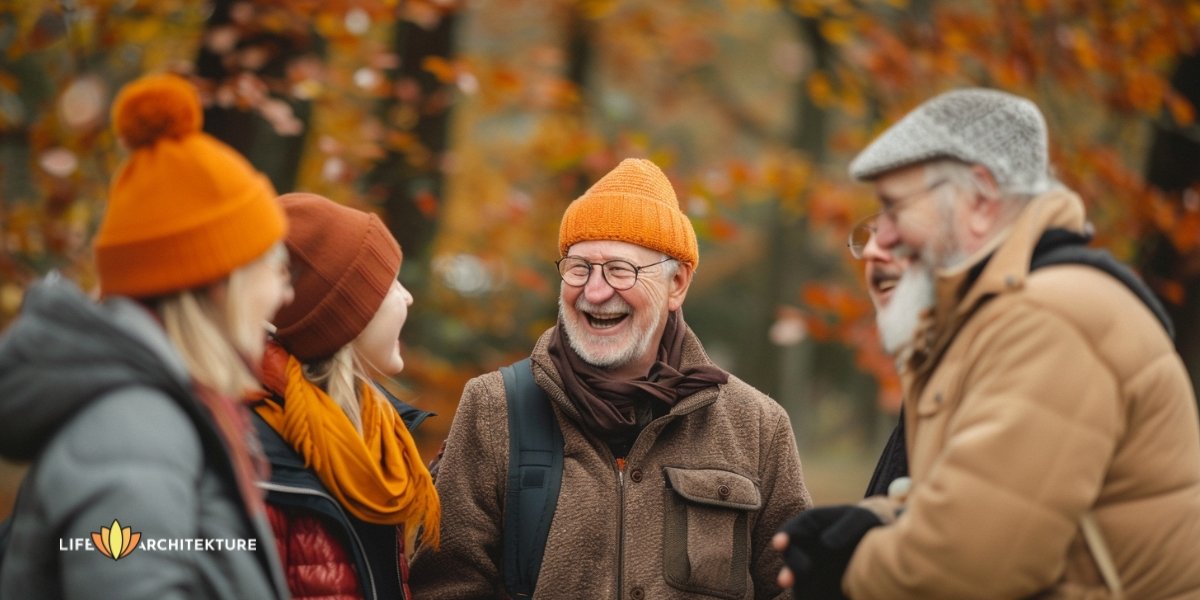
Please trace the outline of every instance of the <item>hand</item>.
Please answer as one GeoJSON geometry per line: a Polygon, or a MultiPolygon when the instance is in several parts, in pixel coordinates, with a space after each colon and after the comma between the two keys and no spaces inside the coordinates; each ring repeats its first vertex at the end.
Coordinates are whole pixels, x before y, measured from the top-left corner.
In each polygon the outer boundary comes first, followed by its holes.
{"type": "Polygon", "coordinates": [[[772,540],[774,547],[783,552],[786,566],[780,573],[778,581],[782,587],[794,586],[795,595],[800,599],[841,600],[845,598],[841,590],[842,577],[855,549],[867,531],[883,523],[872,511],[851,505],[841,505],[808,510],[790,520],[772,540]]]}

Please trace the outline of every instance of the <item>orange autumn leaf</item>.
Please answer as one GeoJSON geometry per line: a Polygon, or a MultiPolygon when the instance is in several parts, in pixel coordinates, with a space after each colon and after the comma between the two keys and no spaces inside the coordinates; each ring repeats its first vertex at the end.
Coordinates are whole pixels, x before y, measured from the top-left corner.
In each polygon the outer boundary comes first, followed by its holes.
{"type": "Polygon", "coordinates": [[[426,56],[422,62],[422,68],[435,76],[441,83],[448,84],[454,82],[457,78],[457,68],[448,60],[439,56],[426,56]]]}
{"type": "Polygon", "coordinates": [[[1183,96],[1174,90],[1168,90],[1165,101],[1167,108],[1176,124],[1186,127],[1195,123],[1195,107],[1183,96]]]}
{"type": "Polygon", "coordinates": [[[853,30],[851,25],[848,21],[830,19],[822,22],[820,26],[820,32],[823,37],[831,43],[835,45],[842,45],[851,41],[853,37],[853,30]]]}
{"type": "Polygon", "coordinates": [[[821,108],[827,108],[832,105],[835,98],[834,87],[828,76],[825,73],[817,71],[810,75],[807,81],[807,89],[809,97],[815,105],[821,108]]]}
{"type": "Polygon", "coordinates": [[[413,198],[413,202],[420,212],[427,217],[432,218],[438,213],[438,203],[437,199],[433,194],[426,190],[422,190],[413,198]]]}

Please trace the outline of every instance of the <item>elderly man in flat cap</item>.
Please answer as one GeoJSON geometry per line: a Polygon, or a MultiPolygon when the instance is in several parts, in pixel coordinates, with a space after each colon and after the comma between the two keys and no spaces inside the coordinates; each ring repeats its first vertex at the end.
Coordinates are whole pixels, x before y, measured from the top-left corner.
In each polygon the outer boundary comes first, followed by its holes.
{"type": "Polygon", "coordinates": [[[634,600],[700,598],[759,599],[788,597],[775,581],[783,560],[770,546],[770,539],[787,518],[811,505],[788,415],[779,404],[714,364],[683,317],[682,307],[700,257],[695,234],[665,174],[650,160],[626,159],[566,208],[558,233],[559,321],[537,341],[529,361],[470,380],[465,388],[436,478],[443,509],[441,550],[421,549],[413,563],[413,597],[428,599],[499,598],[627,599],[634,600]],[[557,469],[530,470],[514,476],[511,464],[541,454],[540,465],[559,463],[561,478],[554,511],[530,509],[527,496],[541,497],[557,469]],[[544,423],[514,435],[512,413],[529,411],[527,400],[548,409],[544,423]],[[561,438],[547,450],[537,451],[526,445],[533,429],[561,431],[561,438]],[[531,377],[527,390],[514,383],[510,394],[505,378],[531,377]]]}
{"type": "Polygon", "coordinates": [[[875,221],[875,244],[911,260],[879,319],[883,341],[900,358],[911,487],[903,499],[874,498],[854,506],[820,507],[792,519],[775,540],[789,566],[779,578],[802,598],[919,599],[1128,597],[1141,600],[1200,597],[1200,434],[1194,392],[1171,340],[1171,326],[1151,292],[1126,268],[1103,251],[1086,248],[1089,229],[1080,197],[1055,182],[1049,173],[1046,125],[1038,108],[1026,99],[990,89],[963,89],[942,94],[921,105],[877,138],[850,164],[850,175],[873,184],[882,210],[875,221]]]}

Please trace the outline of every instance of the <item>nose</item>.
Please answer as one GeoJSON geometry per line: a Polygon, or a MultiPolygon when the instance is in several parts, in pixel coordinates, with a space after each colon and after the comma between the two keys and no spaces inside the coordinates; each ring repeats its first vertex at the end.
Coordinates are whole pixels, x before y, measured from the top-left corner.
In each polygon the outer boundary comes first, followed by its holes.
{"type": "Polygon", "coordinates": [[[867,262],[892,262],[892,257],[890,251],[886,250],[879,244],[877,238],[879,233],[875,233],[870,236],[867,243],[863,248],[862,255],[863,260],[867,262]]]}
{"type": "Polygon", "coordinates": [[[890,250],[900,243],[899,229],[894,219],[885,215],[881,215],[876,221],[876,229],[868,244],[864,249],[864,259],[867,255],[868,249],[874,246],[878,252],[882,252],[890,255],[890,250]]]}
{"type": "Polygon", "coordinates": [[[414,297],[409,290],[401,284],[398,284],[404,301],[405,305],[411,307],[415,301],[414,297]]]}
{"type": "Polygon", "coordinates": [[[601,265],[593,265],[591,273],[584,287],[583,293],[586,300],[591,303],[596,304],[601,304],[613,295],[616,291],[608,283],[603,275],[603,271],[601,265]]]}

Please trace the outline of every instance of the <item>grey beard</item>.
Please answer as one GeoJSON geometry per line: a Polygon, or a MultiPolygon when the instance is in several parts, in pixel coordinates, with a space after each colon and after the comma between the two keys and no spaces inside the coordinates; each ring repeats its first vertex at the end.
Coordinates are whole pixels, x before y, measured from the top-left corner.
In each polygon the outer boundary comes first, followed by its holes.
{"type": "MultiPolygon", "coordinates": [[[[622,367],[641,357],[648,349],[652,341],[650,336],[657,328],[663,316],[656,312],[654,319],[646,331],[637,332],[637,337],[635,342],[626,346],[622,351],[614,353],[610,351],[598,353],[594,353],[582,343],[582,338],[587,334],[582,331],[578,322],[567,317],[562,306],[562,299],[560,294],[559,301],[560,320],[564,326],[568,343],[578,356],[588,363],[599,368],[614,369],[622,367]]],[[[600,307],[592,305],[584,300],[581,295],[575,304],[577,311],[581,312],[585,309],[595,309],[600,307]]],[[[618,298],[608,302],[625,302],[618,298]]],[[[580,319],[587,319],[581,314],[580,319]]]]}
{"type": "Polygon", "coordinates": [[[876,317],[877,325],[884,350],[890,354],[895,355],[911,342],[923,313],[934,305],[934,281],[932,269],[921,261],[911,265],[901,276],[887,305],[878,311],[876,317]]]}

